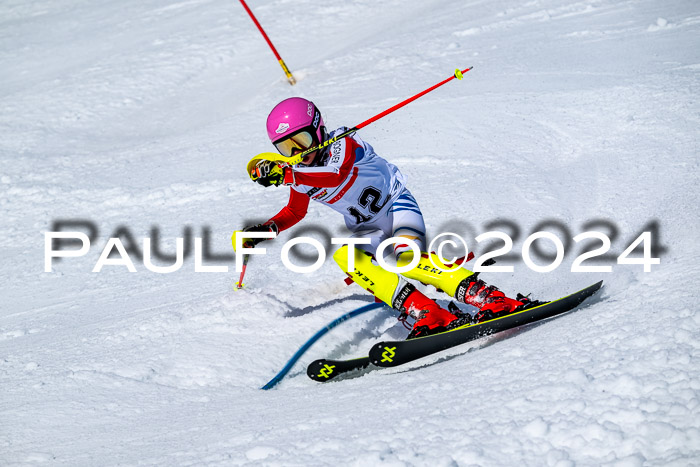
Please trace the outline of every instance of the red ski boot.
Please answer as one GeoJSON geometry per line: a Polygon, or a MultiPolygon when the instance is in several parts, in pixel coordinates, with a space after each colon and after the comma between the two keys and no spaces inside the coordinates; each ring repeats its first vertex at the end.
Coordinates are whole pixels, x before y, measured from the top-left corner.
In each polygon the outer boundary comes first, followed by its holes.
{"type": "MultiPolygon", "coordinates": [[[[504,293],[494,286],[487,286],[485,282],[476,278],[475,274],[461,282],[454,297],[458,300],[470,305],[477,307],[479,310],[474,317],[474,322],[481,322],[509,314],[526,306],[530,307],[532,302],[528,300],[519,301],[506,297],[504,293]]],[[[519,295],[518,298],[523,297],[519,295]]]]}
{"type": "Polygon", "coordinates": [[[466,314],[454,314],[449,311],[442,308],[433,300],[429,298],[416,289],[413,285],[407,284],[399,293],[394,301],[394,308],[412,317],[416,320],[413,326],[412,330],[407,339],[422,337],[446,331],[471,322],[471,317],[466,314]]]}

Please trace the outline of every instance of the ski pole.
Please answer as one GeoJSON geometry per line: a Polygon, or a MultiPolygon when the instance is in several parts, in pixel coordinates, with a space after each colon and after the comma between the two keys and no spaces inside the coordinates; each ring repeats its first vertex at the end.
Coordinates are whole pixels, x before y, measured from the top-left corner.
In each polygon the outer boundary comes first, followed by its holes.
{"type": "Polygon", "coordinates": [[[237,285],[236,286],[237,289],[241,289],[244,286],[243,281],[250,255],[243,255],[243,263],[241,272],[239,280],[237,285]]]}
{"type": "Polygon", "coordinates": [[[295,157],[287,162],[290,165],[294,165],[300,162],[304,156],[320,149],[322,149],[368,125],[399,109],[426,94],[445,84],[455,78],[461,80],[464,73],[469,71],[474,67],[470,67],[463,70],[456,69],[454,74],[448,78],[434,85],[399,103],[374,116],[330,139],[316,146],[310,148],[300,153],[295,157]]]}
{"type": "Polygon", "coordinates": [[[386,306],[384,303],[372,303],[351,311],[337,318],[321,329],[308,340],[292,357],[278,374],[260,389],[267,390],[272,388],[282,380],[286,374],[290,371],[293,366],[312,345],[333,328],[345,321],[353,317],[369,311],[375,309],[386,306]]]}
{"type": "Polygon", "coordinates": [[[278,61],[291,85],[295,85],[296,81],[283,60],[279,54],[269,38],[256,18],[244,0],[240,0],[240,2],[255,24],[268,44],[278,61]]]}

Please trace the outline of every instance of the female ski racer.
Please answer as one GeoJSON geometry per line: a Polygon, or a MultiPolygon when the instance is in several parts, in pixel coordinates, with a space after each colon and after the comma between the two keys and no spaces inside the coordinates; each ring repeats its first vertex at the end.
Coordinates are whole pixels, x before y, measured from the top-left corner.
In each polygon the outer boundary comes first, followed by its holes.
{"type": "MultiPolygon", "coordinates": [[[[517,300],[506,297],[503,292],[477,278],[477,274],[462,267],[452,267],[447,272],[433,267],[448,268],[435,253],[426,252],[425,224],[419,206],[405,184],[405,180],[398,168],[377,155],[369,144],[353,134],[307,155],[296,165],[282,167],[273,161],[261,160],[254,166],[255,181],[264,186],[288,185],[291,189],[288,204],[267,222],[242,229],[249,232],[281,232],[292,227],[304,218],[311,200],[321,203],[342,214],[354,237],[369,239],[369,244],[340,247],[333,256],[340,267],[353,281],[396,310],[416,319],[408,339],[442,332],[470,322],[479,322],[531,306],[537,303],[519,295],[517,300]],[[389,237],[399,237],[414,241],[422,252],[418,265],[401,276],[378,266],[374,258],[377,246],[389,237]],[[412,279],[434,286],[460,301],[479,308],[475,316],[447,311],[418,290],[404,278],[412,279]],[[348,265],[349,254],[354,256],[354,268],[350,270],[348,265]]],[[[267,119],[267,133],[274,146],[284,157],[292,157],[347,130],[343,128],[327,133],[319,110],[312,102],[302,98],[294,97],[281,102],[273,108],[267,119]]],[[[399,267],[409,264],[415,252],[405,243],[394,243],[394,253],[399,267]]],[[[265,239],[251,239],[243,241],[253,246],[265,239]]]]}

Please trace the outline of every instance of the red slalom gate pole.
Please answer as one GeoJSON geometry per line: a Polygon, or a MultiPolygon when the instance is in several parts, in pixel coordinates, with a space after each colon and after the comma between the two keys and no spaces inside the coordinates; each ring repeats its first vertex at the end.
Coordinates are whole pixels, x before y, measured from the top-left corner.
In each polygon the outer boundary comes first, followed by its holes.
{"type": "Polygon", "coordinates": [[[413,96],[366,120],[361,123],[326,141],[319,145],[310,148],[300,153],[295,157],[286,163],[290,165],[294,165],[300,162],[304,156],[320,149],[324,148],[364,127],[385,116],[397,110],[439,87],[456,78],[461,81],[464,73],[469,71],[474,67],[470,67],[463,70],[456,69],[454,74],[448,78],[413,96]]]}
{"type": "Polygon", "coordinates": [[[358,130],[391,113],[421,97],[439,87],[456,78],[461,80],[464,74],[474,67],[470,67],[463,70],[456,69],[454,75],[415,95],[397,104],[386,110],[355,126],[353,130],[358,130]]]}
{"type": "Polygon", "coordinates": [[[273,52],[279,63],[284,71],[287,78],[291,85],[295,85],[296,81],[283,60],[279,54],[269,38],[256,18],[244,0],[240,0],[240,2],[255,24],[266,41],[273,52]]]}

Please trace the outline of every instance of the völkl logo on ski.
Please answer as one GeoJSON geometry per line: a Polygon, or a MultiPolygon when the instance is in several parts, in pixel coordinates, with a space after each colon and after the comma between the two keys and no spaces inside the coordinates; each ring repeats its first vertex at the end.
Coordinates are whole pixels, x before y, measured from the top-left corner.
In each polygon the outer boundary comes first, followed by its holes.
{"type": "Polygon", "coordinates": [[[335,365],[331,365],[325,364],[323,369],[322,369],[318,375],[318,377],[329,378],[333,372],[334,367],[335,369],[335,365]]]}

